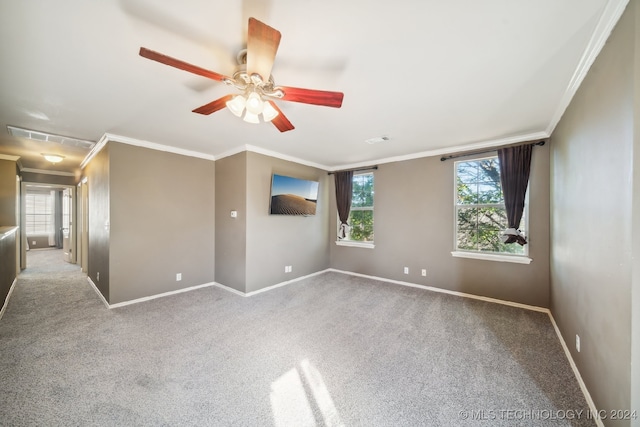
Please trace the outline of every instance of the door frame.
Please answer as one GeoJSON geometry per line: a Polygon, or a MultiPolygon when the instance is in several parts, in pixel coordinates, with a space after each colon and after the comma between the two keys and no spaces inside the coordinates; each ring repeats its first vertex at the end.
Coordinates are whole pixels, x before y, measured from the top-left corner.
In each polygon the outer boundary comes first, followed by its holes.
{"type": "Polygon", "coordinates": [[[37,182],[23,181],[21,182],[20,225],[20,248],[21,246],[20,266],[23,271],[27,266],[27,240],[25,222],[26,224],[26,199],[27,187],[34,186],[56,189],[62,189],[67,188],[71,189],[71,196],[74,202],[71,205],[71,224],[70,231],[72,234],[70,241],[70,247],[71,253],[70,262],[75,264],[77,261],[76,253],[77,247],[76,241],[77,229],[76,230],[77,210],[76,195],[77,193],[75,185],[60,184],[37,182]]]}

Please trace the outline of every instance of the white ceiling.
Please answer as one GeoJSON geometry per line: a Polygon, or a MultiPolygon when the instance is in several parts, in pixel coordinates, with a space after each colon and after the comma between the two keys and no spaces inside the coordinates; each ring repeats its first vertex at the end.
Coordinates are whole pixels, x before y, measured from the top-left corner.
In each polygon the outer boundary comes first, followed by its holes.
{"type": "MultiPolygon", "coordinates": [[[[0,155],[20,156],[24,168],[47,168],[39,159],[40,148],[27,147],[25,141],[7,135],[6,124],[98,142],[106,134],[113,138],[140,144],[154,143],[215,158],[248,148],[332,169],[548,137],[629,0],[401,0],[378,2],[367,0],[270,0],[219,1],[211,0],[22,0],[0,2],[0,155]],[[233,75],[236,53],[245,46],[247,21],[250,15],[281,31],[282,38],[272,73],[277,84],[345,92],[343,107],[338,109],[279,101],[278,105],[297,129],[282,134],[271,124],[249,125],[225,109],[206,117],[190,111],[236,89],[138,56],[141,46],[226,75],[233,75]],[[364,140],[387,135],[391,141],[370,145],[364,140]]],[[[74,156],[53,169],[70,170],[80,165],[74,156]]]]}

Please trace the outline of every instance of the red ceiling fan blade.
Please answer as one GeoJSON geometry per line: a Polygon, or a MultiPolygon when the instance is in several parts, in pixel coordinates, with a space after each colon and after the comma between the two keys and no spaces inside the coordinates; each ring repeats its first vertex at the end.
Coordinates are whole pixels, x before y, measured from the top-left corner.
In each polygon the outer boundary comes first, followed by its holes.
{"type": "Polygon", "coordinates": [[[148,49],[141,46],[139,53],[140,56],[183,70],[202,76],[218,81],[222,81],[225,77],[224,75],[211,71],[165,55],[148,49]]]}
{"type": "Polygon", "coordinates": [[[343,100],[344,94],[340,92],[335,92],[298,88],[282,86],[278,86],[277,88],[283,91],[284,95],[281,99],[288,101],[324,106],[336,108],[340,108],[343,100]]]}
{"type": "Polygon", "coordinates": [[[249,18],[247,48],[247,72],[249,75],[256,73],[260,75],[265,83],[269,79],[282,34],[277,30],[261,22],[254,18],[249,18]]]}
{"type": "Polygon", "coordinates": [[[234,95],[226,95],[216,100],[193,110],[194,113],[200,113],[198,114],[208,115],[213,113],[226,107],[226,102],[232,99],[234,95]]]}
{"type": "Polygon", "coordinates": [[[280,132],[284,132],[289,131],[294,129],[294,126],[292,124],[275,103],[271,101],[268,101],[271,106],[279,113],[271,122],[277,127],[280,132]]]}

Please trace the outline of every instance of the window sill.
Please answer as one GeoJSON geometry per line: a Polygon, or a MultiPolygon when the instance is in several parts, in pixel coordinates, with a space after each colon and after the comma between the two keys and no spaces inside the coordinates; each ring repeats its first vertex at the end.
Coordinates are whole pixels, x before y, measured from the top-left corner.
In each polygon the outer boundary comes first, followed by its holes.
{"type": "Polygon", "coordinates": [[[366,248],[371,249],[375,248],[375,244],[371,242],[362,242],[346,240],[338,240],[334,243],[338,246],[357,247],[362,248],[366,248]]]}
{"type": "Polygon", "coordinates": [[[493,254],[472,252],[458,251],[451,252],[453,257],[467,258],[474,259],[493,261],[526,264],[530,264],[532,261],[532,259],[526,256],[516,255],[509,255],[493,254]]]}

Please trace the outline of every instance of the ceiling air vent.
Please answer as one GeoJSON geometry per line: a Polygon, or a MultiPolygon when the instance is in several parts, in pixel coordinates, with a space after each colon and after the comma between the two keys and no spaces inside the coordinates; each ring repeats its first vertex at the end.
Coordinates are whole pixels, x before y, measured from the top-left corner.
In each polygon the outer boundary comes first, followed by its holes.
{"type": "Polygon", "coordinates": [[[96,143],[93,141],[83,140],[75,138],[50,134],[43,132],[20,128],[8,125],[7,128],[10,135],[17,137],[27,138],[33,140],[38,141],[59,143],[59,144],[72,147],[77,147],[90,150],[96,143]]]}
{"type": "Polygon", "coordinates": [[[386,142],[391,140],[391,138],[387,136],[379,136],[381,137],[376,137],[365,140],[365,142],[372,145],[375,144],[383,142],[386,142]]]}

